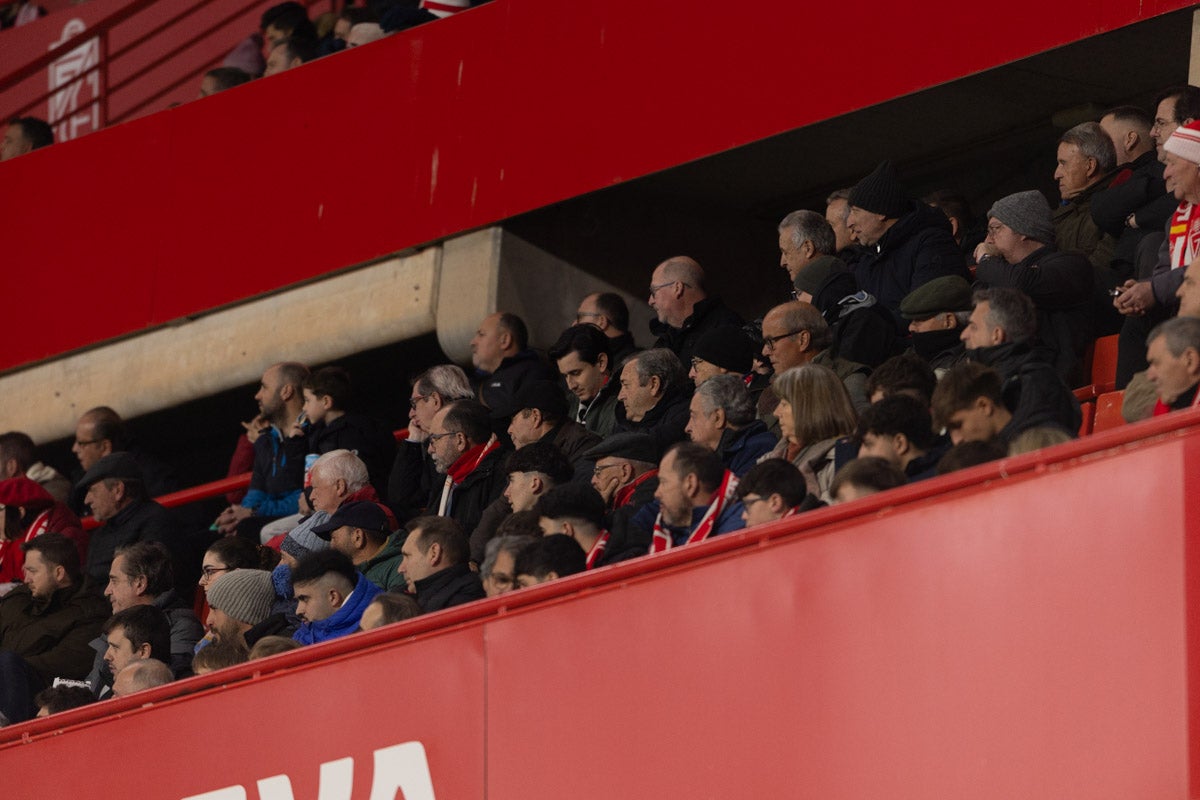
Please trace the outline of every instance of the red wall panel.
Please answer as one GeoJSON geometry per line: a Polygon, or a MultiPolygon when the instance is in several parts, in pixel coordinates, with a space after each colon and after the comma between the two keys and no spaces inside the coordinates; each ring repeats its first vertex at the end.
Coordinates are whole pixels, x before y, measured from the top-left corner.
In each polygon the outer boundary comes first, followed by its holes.
{"type": "Polygon", "coordinates": [[[933,0],[916,13],[906,5],[878,4],[847,18],[842,7],[767,0],[746,13],[681,13],[677,3],[649,0],[633,10],[606,0],[496,2],[277,77],[0,165],[0,218],[5,220],[5,262],[0,291],[25,298],[12,323],[41,330],[0,352],[0,368],[11,367],[234,301],[746,143],[1187,5],[1180,0],[1147,3],[1016,0],[986,22],[986,35],[972,36],[958,2],[933,0]],[[98,306],[90,294],[94,274],[138,288],[116,303],[98,306]],[[865,43],[846,59],[843,32],[865,43]],[[32,270],[48,272],[46,279],[27,283],[32,270]],[[804,97],[784,87],[806,86],[804,97]]]}

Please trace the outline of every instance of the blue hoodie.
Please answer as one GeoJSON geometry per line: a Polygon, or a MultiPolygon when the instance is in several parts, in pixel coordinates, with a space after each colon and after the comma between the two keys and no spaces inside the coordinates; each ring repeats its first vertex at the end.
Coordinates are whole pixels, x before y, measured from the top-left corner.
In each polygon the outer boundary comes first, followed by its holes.
{"type": "Polygon", "coordinates": [[[303,623],[295,632],[292,637],[302,644],[314,644],[341,637],[358,631],[361,617],[365,609],[381,590],[370,581],[363,574],[359,573],[356,585],[347,603],[343,604],[334,614],[324,620],[303,623]]]}

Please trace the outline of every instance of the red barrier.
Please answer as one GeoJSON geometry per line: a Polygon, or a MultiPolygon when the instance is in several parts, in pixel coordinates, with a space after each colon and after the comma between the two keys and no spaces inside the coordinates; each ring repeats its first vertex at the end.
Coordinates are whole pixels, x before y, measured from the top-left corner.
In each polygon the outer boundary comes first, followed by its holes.
{"type": "Polygon", "coordinates": [[[1186,0],[1150,0],[1144,3],[1014,0],[987,20],[987,35],[965,35],[961,2],[932,0],[917,13],[904,4],[875,4],[852,20],[853,40],[872,43],[841,59],[825,47],[797,45],[798,31],[821,31],[826,40],[847,28],[846,10],[839,5],[767,0],[735,19],[721,13],[681,13],[678,2],[648,0],[631,9],[610,0],[500,0],[220,95],[0,165],[0,183],[16,189],[0,195],[0,218],[5,220],[6,264],[87,265],[88,273],[122,275],[99,285],[83,278],[83,267],[6,270],[0,277],[0,294],[22,297],[10,322],[40,333],[11,342],[0,355],[0,369],[31,362],[273,290],[802,126],[1187,6],[1186,0]],[[56,194],[53,207],[28,200],[41,186],[100,188],[56,194]],[[801,103],[779,87],[804,85],[801,103]],[[818,81],[836,62],[846,75],[818,81]]]}
{"type": "Polygon", "coordinates": [[[405,799],[666,797],[977,798],[1181,798],[1197,795],[1200,627],[1193,623],[1200,591],[1194,519],[1200,494],[1200,413],[1181,413],[830,509],[218,673],[0,732],[6,789],[18,797],[43,792],[50,762],[56,795],[181,798],[279,797],[284,775],[295,797],[322,797],[391,798],[402,785],[405,799]],[[114,741],[125,751],[156,754],[137,771],[110,768],[114,741]]]}

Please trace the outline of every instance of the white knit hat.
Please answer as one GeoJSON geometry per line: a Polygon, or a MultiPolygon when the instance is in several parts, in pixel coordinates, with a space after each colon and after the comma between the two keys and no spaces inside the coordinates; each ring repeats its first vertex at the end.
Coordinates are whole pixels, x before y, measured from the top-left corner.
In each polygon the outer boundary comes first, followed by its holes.
{"type": "Polygon", "coordinates": [[[1200,164],[1200,120],[1179,127],[1175,130],[1164,144],[1164,150],[1191,162],[1200,164]]]}

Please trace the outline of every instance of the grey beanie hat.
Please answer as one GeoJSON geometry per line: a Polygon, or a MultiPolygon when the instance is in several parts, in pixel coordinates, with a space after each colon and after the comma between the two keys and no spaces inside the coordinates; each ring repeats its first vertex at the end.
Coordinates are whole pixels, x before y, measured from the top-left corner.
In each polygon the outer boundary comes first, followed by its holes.
{"type": "Polygon", "coordinates": [[[263,570],[251,569],[236,569],[221,576],[211,584],[207,591],[207,597],[210,607],[220,610],[233,619],[253,626],[265,620],[270,614],[275,598],[275,592],[271,573],[263,570]]]}
{"type": "Polygon", "coordinates": [[[1028,190],[1006,196],[997,201],[988,212],[988,217],[996,219],[1018,233],[1045,244],[1053,244],[1056,239],[1050,208],[1044,196],[1038,190],[1028,190]]]}
{"type": "Polygon", "coordinates": [[[286,536],[279,547],[281,551],[298,559],[315,552],[323,551],[330,547],[329,541],[315,535],[313,529],[329,520],[331,515],[327,512],[317,510],[295,526],[286,536]]]}

